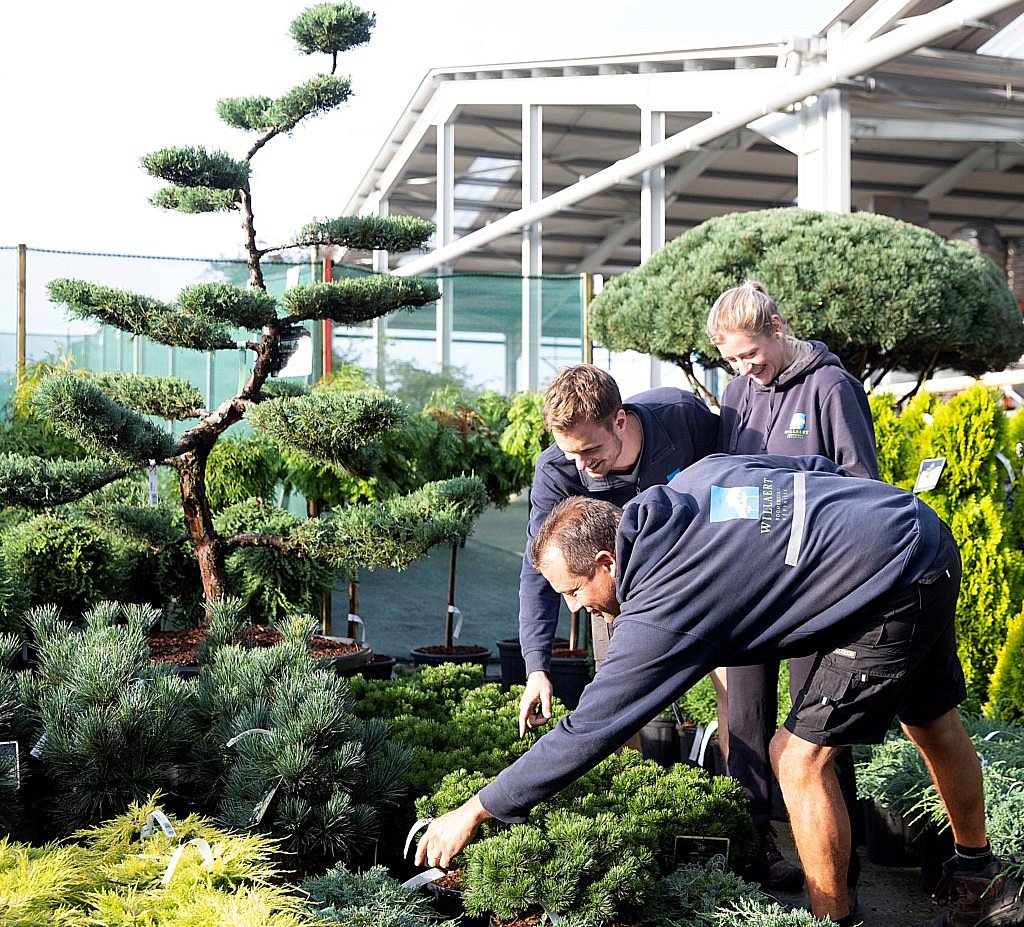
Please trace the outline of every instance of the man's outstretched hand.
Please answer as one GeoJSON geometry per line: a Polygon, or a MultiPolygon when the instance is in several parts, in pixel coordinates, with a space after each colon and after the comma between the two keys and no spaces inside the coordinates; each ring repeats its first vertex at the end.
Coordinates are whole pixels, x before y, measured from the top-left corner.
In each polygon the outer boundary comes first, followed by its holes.
{"type": "Polygon", "coordinates": [[[460,807],[432,821],[418,845],[415,859],[416,865],[436,866],[446,869],[450,867],[452,859],[472,840],[483,821],[493,817],[483,807],[478,797],[474,796],[460,807]]]}
{"type": "Polygon", "coordinates": [[[527,728],[532,728],[540,726],[548,722],[552,716],[552,706],[553,688],[549,677],[546,672],[538,670],[529,674],[524,693],[520,700],[519,727],[520,738],[525,736],[527,728]]]}

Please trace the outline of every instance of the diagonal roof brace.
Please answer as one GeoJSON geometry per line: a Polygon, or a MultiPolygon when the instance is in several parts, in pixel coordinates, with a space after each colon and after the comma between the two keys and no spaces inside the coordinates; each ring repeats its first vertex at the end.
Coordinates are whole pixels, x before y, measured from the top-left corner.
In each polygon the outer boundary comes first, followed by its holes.
{"type": "Polygon", "coordinates": [[[753,98],[744,106],[721,112],[636,154],[623,159],[577,183],[500,219],[424,256],[404,264],[396,273],[406,276],[424,273],[490,242],[519,230],[622,181],[640,174],[757,119],[829,88],[838,80],[855,76],[923,46],[971,22],[1012,6],[1015,0],[951,0],[940,7],[857,47],[844,45],[834,58],[808,68],[781,85],[753,98]]]}

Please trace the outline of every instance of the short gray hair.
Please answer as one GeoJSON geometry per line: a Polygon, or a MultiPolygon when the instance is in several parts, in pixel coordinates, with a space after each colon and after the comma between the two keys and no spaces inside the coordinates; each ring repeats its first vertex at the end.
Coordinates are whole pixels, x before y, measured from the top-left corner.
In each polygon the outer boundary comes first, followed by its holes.
{"type": "Polygon", "coordinates": [[[530,551],[534,569],[539,572],[539,565],[551,546],[557,547],[563,555],[567,569],[574,575],[589,578],[593,576],[596,569],[595,558],[600,551],[615,552],[616,537],[622,510],[609,502],[578,494],[562,500],[548,514],[532,542],[530,551]]]}

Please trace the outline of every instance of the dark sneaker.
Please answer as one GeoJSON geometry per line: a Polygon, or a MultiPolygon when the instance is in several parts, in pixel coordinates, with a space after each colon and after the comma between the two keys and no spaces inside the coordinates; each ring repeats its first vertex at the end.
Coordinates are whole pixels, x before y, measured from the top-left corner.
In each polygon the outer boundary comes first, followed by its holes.
{"type": "Polygon", "coordinates": [[[770,834],[765,837],[765,859],[767,871],[766,886],[770,889],[788,892],[798,891],[804,884],[804,873],[800,867],[789,862],[783,855],[777,845],[773,836],[770,834]]]}
{"type": "Polygon", "coordinates": [[[995,860],[979,872],[960,872],[955,857],[943,863],[943,874],[940,879],[934,897],[941,903],[949,905],[949,909],[920,927],[1024,927],[1024,899],[1021,895],[1021,885],[1004,875],[1000,861],[995,860]]]}

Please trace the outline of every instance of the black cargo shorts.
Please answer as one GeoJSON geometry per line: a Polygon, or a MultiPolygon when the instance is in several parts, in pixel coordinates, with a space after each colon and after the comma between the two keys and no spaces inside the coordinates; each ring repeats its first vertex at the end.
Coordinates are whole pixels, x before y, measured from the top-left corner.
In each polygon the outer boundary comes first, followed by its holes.
{"type": "Polygon", "coordinates": [[[895,717],[909,726],[923,726],[947,713],[966,698],[966,686],[955,643],[955,612],[961,577],[959,550],[947,526],[942,523],[940,545],[932,565],[920,579],[910,585],[882,596],[849,619],[850,631],[834,649],[819,652],[814,666],[785,723],[786,729],[803,740],[825,746],[881,742],[895,717]]]}

